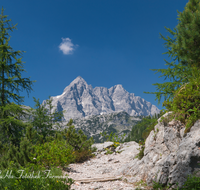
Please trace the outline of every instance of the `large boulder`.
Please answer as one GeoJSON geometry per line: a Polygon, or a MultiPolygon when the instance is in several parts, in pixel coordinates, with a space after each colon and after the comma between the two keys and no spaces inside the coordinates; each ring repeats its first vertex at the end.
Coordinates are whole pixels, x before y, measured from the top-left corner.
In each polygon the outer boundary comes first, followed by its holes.
{"type": "Polygon", "coordinates": [[[198,171],[200,167],[198,163],[200,160],[200,120],[197,121],[191,129],[190,132],[185,135],[184,134],[185,125],[178,121],[173,120],[166,122],[172,112],[168,112],[163,116],[165,120],[161,122],[161,117],[158,121],[158,124],[154,127],[154,131],[152,131],[146,140],[145,145],[144,156],[141,160],[135,159],[133,160],[118,171],[118,174],[130,175],[134,177],[128,179],[130,182],[134,182],[139,181],[142,179],[146,181],[148,185],[152,185],[153,181],[159,182],[161,184],[166,185],[173,184],[173,188],[178,181],[179,188],[183,185],[187,178],[188,174],[193,174],[198,171]]]}
{"type": "Polygon", "coordinates": [[[100,143],[93,144],[92,147],[96,147],[98,149],[95,151],[99,152],[103,151],[107,148],[110,148],[113,144],[114,146],[114,143],[109,141],[108,142],[100,143]]]}

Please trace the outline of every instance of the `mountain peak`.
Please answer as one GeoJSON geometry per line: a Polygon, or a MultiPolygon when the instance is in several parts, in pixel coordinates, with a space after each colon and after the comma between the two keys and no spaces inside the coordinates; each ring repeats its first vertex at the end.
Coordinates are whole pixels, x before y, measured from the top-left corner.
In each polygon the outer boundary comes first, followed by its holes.
{"type": "Polygon", "coordinates": [[[75,86],[75,85],[80,87],[81,86],[88,86],[87,82],[80,76],[79,76],[73,80],[70,84],[70,85],[65,88],[63,92],[64,92],[68,89],[69,89],[74,86],[75,86]]]}
{"type": "Polygon", "coordinates": [[[96,87],[94,90],[91,85],[88,85],[86,81],[80,76],[76,77],[70,84],[70,85],[65,88],[62,94],[53,98],[52,105],[56,107],[57,111],[65,110],[64,117],[66,121],[71,118],[79,118],[88,116],[93,115],[98,115],[102,113],[108,113],[125,111],[132,116],[149,115],[154,115],[155,113],[159,113],[159,109],[155,106],[150,103],[139,97],[134,96],[134,94],[126,91],[120,83],[108,89],[104,87],[96,87]]]}
{"type": "Polygon", "coordinates": [[[86,81],[80,76],[79,76],[71,82],[70,85],[72,84],[79,83],[86,83],[86,81]]]}
{"type": "Polygon", "coordinates": [[[122,85],[120,84],[118,84],[113,87],[119,89],[124,89],[122,85]]]}

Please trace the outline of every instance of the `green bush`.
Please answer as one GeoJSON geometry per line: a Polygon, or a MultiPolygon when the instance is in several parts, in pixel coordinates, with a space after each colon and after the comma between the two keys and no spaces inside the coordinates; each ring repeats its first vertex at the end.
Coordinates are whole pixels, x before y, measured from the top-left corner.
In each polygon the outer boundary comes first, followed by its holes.
{"type": "Polygon", "coordinates": [[[62,176],[62,170],[58,168],[54,168],[50,171],[46,171],[46,173],[40,169],[35,165],[33,170],[31,170],[29,166],[29,168],[22,168],[24,167],[17,168],[14,163],[15,162],[10,162],[9,166],[6,170],[1,173],[0,184],[0,189],[13,190],[13,189],[18,190],[28,190],[26,189],[33,190],[39,190],[37,189],[43,190],[47,190],[45,189],[52,190],[56,189],[63,190],[68,190],[70,189],[72,184],[73,184],[73,180],[69,178],[66,177],[68,176],[62,176]]]}
{"type": "Polygon", "coordinates": [[[20,146],[18,147],[12,144],[8,145],[9,144],[4,144],[0,143],[1,144],[0,147],[1,156],[0,157],[0,169],[5,169],[8,167],[10,162],[12,161],[14,162],[16,167],[20,167],[20,166],[24,167],[28,164],[26,163],[34,163],[34,161],[30,159],[30,156],[33,151],[33,145],[26,137],[21,139],[20,146]]]}
{"type": "Polygon", "coordinates": [[[83,132],[82,130],[79,130],[77,133],[74,126],[72,125],[73,121],[72,118],[67,125],[69,127],[63,131],[64,138],[69,145],[73,147],[73,149],[75,156],[75,162],[82,162],[94,156],[92,154],[93,150],[91,147],[91,146],[94,142],[93,138],[87,139],[87,137],[83,132]]]}
{"type": "Polygon", "coordinates": [[[200,190],[200,177],[198,177],[194,175],[189,175],[191,176],[188,176],[187,180],[184,184],[182,188],[182,190],[200,190]]]}
{"type": "Polygon", "coordinates": [[[54,140],[54,141],[43,143],[45,144],[39,144],[34,146],[34,153],[31,158],[33,160],[34,158],[38,165],[43,166],[50,166],[48,167],[55,166],[61,166],[63,167],[73,162],[74,162],[75,158],[74,152],[72,146],[66,143],[66,141],[62,140],[63,141],[54,140]]]}
{"type": "Polygon", "coordinates": [[[59,189],[64,190],[70,189],[71,184],[73,183],[73,179],[67,179],[67,177],[61,178],[46,177],[46,175],[43,171],[47,170],[47,169],[51,171],[51,176],[62,176],[62,170],[60,169],[74,162],[80,162],[84,161],[93,156],[92,151],[91,145],[94,143],[93,138],[87,139],[87,136],[80,129],[77,133],[75,129],[72,125],[73,119],[68,124],[68,128],[64,130],[52,131],[52,127],[45,126],[45,121],[47,120],[42,120],[43,117],[40,118],[41,125],[39,129],[32,123],[28,123],[26,128],[23,132],[23,137],[20,138],[19,147],[12,144],[7,144],[0,141],[0,169],[4,171],[0,174],[0,189],[18,189],[22,190],[28,189],[32,190],[41,189],[59,189]],[[29,176],[32,174],[40,173],[42,175],[38,178],[19,176],[19,170],[23,170],[29,176]],[[6,175],[6,171],[12,171],[12,175],[16,177],[13,178],[7,177],[1,177],[2,176],[6,175]],[[40,128],[45,132],[45,136],[42,132],[40,135],[40,128]]]}
{"type": "Polygon", "coordinates": [[[163,104],[169,111],[173,111],[173,115],[175,120],[179,120],[186,125],[185,133],[189,132],[193,124],[199,119],[200,119],[200,77],[199,73],[200,71],[198,68],[194,68],[192,73],[194,78],[190,78],[188,83],[185,84],[181,87],[175,91],[175,95],[172,102],[168,100],[163,103],[163,104]]]}

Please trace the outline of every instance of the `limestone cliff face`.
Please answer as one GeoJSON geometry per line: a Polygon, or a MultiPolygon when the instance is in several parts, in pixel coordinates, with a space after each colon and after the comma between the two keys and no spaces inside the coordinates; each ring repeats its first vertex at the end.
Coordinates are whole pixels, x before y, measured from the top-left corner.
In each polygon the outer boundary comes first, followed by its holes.
{"type": "MultiPolygon", "coordinates": [[[[138,116],[145,115],[143,116],[158,114],[160,110],[156,106],[151,104],[151,103],[146,101],[140,97],[128,92],[119,84],[112,87],[108,89],[104,87],[97,87],[93,88],[92,86],[87,84],[83,78],[79,76],[66,87],[61,95],[57,96],[51,97],[53,99],[52,104],[57,111],[61,111],[65,110],[64,117],[63,121],[67,121],[71,118],[82,118],[88,116],[103,114],[108,114],[108,113],[125,111],[132,116],[138,116]]],[[[43,104],[46,102],[44,99],[43,104]]]]}
{"type": "MultiPolygon", "coordinates": [[[[190,174],[194,174],[194,172],[199,170],[200,166],[197,164],[200,160],[200,120],[197,121],[186,136],[184,136],[184,132],[185,126],[179,121],[172,120],[171,122],[161,122],[161,119],[159,119],[157,124],[154,129],[146,140],[145,145],[144,156],[141,160],[135,159],[125,166],[119,170],[119,174],[124,174],[134,176],[130,181],[132,182],[142,180],[140,179],[145,179],[149,185],[152,184],[152,181],[156,181],[160,183],[165,185],[170,183],[174,185],[178,182],[179,186],[182,186],[186,180],[187,176],[190,174]]],[[[164,117],[168,117],[171,113],[171,112],[164,114],[164,117]]]]}

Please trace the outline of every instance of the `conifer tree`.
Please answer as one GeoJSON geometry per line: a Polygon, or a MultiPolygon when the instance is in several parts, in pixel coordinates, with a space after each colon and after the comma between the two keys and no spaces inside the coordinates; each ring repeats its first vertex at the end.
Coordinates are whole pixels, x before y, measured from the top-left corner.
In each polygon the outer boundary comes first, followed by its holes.
{"type": "Polygon", "coordinates": [[[39,99],[37,99],[34,97],[33,97],[36,104],[35,105],[35,109],[31,108],[29,111],[33,117],[34,118],[33,121],[30,121],[32,126],[33,126],[33,129],[36,130],[37,135],[40,140],[40,141],[45,142],[47,141],[48,137],[54,137],[56,133],[56,130],[60,130],[61,128],[61,119],[63,116],[63,112],[65,112],[66,111],[57,112],[56,110],[53,112],[52,100],[49,95],[49,100],[48,100],[43,104],[44,105],[40,104],[39,99]]]}
{"type": "Polygon", "coordinates": [[[25,71],[23,68],[22,55],[23,51],[14,51],[9,44],[10,38],[9,32],[15,30],[17,25],[10,25],[11,19],[7,20],[7,15],[3,15],[4,11],[3,6],[2,8],[0,18],[0,140],[4,143],[12,143],[19,146],[19,141],[22,134],[23,129],[28,125],[19,120],[19,117],[25,114],[23,110],[20,105],[23,101],[24,97],[19,95],[19,91],[23,91],[25,89],[29,96],[29,92],[32,90],[31,86],[34,81],[30,81],[30,78],[21,78],[21,72],[25,71]],[[14,102],[9,101],[13,100],[14,102]],[[16,102],[17,104],[13,103],[16,102]]]}
{"type": "Polygon", "coordinates": [[[172,101],[175,94],[175,91],[185,84],[187,84],[191,78],[195,77],[194,74],[194,69],[200,69],[200,9],[200,0],[189,0],[189,2],[187,3],[183,12],[178,12],[178,20],[179,20],[178,24],[174,30],[174,31],[169,28],[165,27],[168,32],[172,35],[172,38],[168,36],[166,37],[160,34],[161,38],[166,41],[164,44],[168,51],[162,54],[167,54],[172,60],[172,62],[165,61],[168,68],[166,69],[150,69],[157,72],[155,74],[160,72],[162,77],[168,78],[171,82],[158,83],[152,84],[156,86],[157,92],[143,92],[156,95],[156,101],[157,99],[159,104],[163,95],[165,100],[172,101]]]}
{"type": "Polygon", "coordinates": [[[32,108],[25,111],[28,111],[27,116],[31,115],[32,117],[31,119],[29,118],[27,127],[26,128],[24,133],[25,137],[21,138],[20,145],[18,147],[12,144],[8,146],[2,146],[1,141],[0,144],[0,169],[2,168],[4,169],[8,167],[10,162],[10,161],[14,161],[16,167],[22,166],[26,166],[26,164],[31,163],[36,163],[34,162],[35,161],[30,159],[31,155],[34,151],[34,147],[37,143],[38,147],[41,144],[43,144],[48,141],[48,142],[52,140],[58,140],[62,141],[63,139],[63,135],[61,131],[56,131],[60,129],[61,129],[61,123],[56,121],[60,121],[63,116],[63,112],[58,112],[54,111],[52,114],[53,105],[52,107],[52,98],[51,100],[49,96],[49,100],[46,101],[43,105],[39,103],[39,99],[34,98],[36,110],[32,108]]]}

